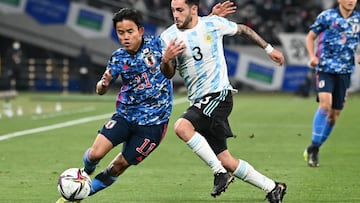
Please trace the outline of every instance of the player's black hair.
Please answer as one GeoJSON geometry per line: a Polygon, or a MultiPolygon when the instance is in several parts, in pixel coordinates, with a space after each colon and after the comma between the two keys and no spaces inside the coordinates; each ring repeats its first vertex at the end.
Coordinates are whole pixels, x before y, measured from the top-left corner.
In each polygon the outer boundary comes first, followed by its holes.
{"type": "Polygon", "coordinates": [[[122,9],[115,13],[112,20],[114,28],[116,28],[116,23],[125,20],[129,20],[134,22],[139,28],[142,27],[143,27],[142,22],[142,16],[140,12],[134,9],[130,8],[122,8],[122,9]]]}
{"type": "Polygon", "coordinates": [[[185,3],[191,6],[194,5],[198,6],[199,8],[200,0],[185,0],[185,3]]]}

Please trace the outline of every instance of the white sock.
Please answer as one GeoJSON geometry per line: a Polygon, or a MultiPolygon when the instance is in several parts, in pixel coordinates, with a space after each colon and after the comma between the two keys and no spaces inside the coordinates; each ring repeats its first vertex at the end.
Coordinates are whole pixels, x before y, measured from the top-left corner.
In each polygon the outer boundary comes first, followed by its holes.
{"type": "Polygon", "coordinates": [[[244,181],[249,183],[267,192],[268,192],[272,191],[275,187],[276,186],[274,181],[265,176],[257,171],[247,162],[243,160],[240,160],[239,164],[235,171],[234,171],[233,175],[243,180],[244,181]]]}
{"type": "Polygon", "coordinates": [[[195,132],[194,136],[186,143],[192,150],[194,152],[209,166],[211,167],[214,173],[223,172],[223,173],[227,172],[225,168],[222,166],[221,162],[217,157],[206,140],[202,135],[197,132],[195,132]]]}

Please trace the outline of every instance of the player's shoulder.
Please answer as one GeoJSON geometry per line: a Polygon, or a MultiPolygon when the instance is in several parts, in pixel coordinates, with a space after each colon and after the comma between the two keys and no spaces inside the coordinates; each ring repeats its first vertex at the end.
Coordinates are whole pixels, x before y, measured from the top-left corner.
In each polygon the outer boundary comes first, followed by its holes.
{"type": "Polygon", "coordinates": [[[202,22],[206,22],[204,23],[211,22],[223,22],[227,21],[225,22],[229,21],[229,20],[223,17],[221,17],[216,15],[213,15],[209,16],[205,16],[199,17],[199,20],[202,22]]]}
{"type": "Polygon", "coordinates": [[[144,35],[143,37],[144,45],[146,46],[150,46],[155,47],[160,46],[161,42],[160,37],[152,35],[144,35]]]}
{"type": "Polygon", "coordinates": [[[176,36],[177,28],[175,24],[174,24],[170,26],[163,31],[160,36],[161,39],[165,39],[165,40],[169,38],[174,38],[172,37],[176,36]]]}
{"type": "Polygon", "coordinates": [[[116,50],[114,52],[113,50],[112,57],[117,57],[122,56],[122,57],[128,54],[126,50],[123,48],[121,47],[116,50]]]}
{"type": "Polygon", "coordinates": [[[154,41],[158,40],[158,37],[157,37],[153,35],[145,35],[147,34],[143,35],[144,44],[145,43],[152,43],[154,41]]]}
{"type": "Polygon", "coordinates": [[[353,13],[353,15],[357,17],[358,18],[360,18],[360,12],[356,10],[354,10],[353,13]]]}
{"type": "Polygon", "coordinates": [[[334,8],[329,8],[331,9],[326,9],[320,12],[318,16],[320,17],[324,17],[331,16],[339,15],[339,13],[338,9],[334,8]]]}

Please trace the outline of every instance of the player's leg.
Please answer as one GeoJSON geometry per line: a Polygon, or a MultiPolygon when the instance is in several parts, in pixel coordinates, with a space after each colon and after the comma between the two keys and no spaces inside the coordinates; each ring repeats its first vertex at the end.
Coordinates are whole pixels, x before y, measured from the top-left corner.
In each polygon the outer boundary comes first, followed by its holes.
{"type": "Polygon", "coordinates": [[[267,198],[275,199],[277,202],[281,200],[285,194],[287,187],[285,183],[278,183],[264,175],[258,171],[250,164],[244,160],[238,159],[232,156],[228,150],[224,150],[224,151],[217,155],[221,161],[226,169],[231,172],[234,176],[260,189],[264,190],[267,194],[267,198]]]}
{"type": "Polygon", "coordinates": [[[112,143],[106,138],[103,134],[99,133],[96,138],[91,148],[87,149],[83,157],[84,169],[85,172],[90,175],[94,172],[96,167],[99,162],[113,147],[112,143]]]}
{"type": "Polygon", "coordinates": [[[304,152],[304,157],[307,162],[309,166],[315,167],[319,166],[318,159],[319,148],[321,144],[322,134],[324,129],[327,124],[328,117],[330,112],[332,108],[332,104],[333,98],[332,94],[334,87],[334,78],[330,74],[319,72],[317,75],[317,88],[318,94],[317,98],[319,103],[319,106],[317,110],[314,115],[313,122],[311,144],[304,152]]]}
{"type": "Polygon", "coordinates": [[[92,181],[92,189],[90,195],[92,195],[99,191],[104,189],[108,187],[118,180],[118,177],[125,172],[126,169],[132,165],[137,165],[150,155],[158,146],[165,135],[167,128],[167,124],[162,124],[154,126],[142,126],[131,124],[129,124],[129,131],[133,132],[127,138],[123,145],[123,149],[108,166],[105,170],[98,174],[92,181]]]}
{"type": "MultiPolygon", "coordinates": [[[[175,124],[175,131],[179,138],[183,140],[194,153],[195,153],[213,170],[214,174],[221,173],[225,173],[227,172],[218,159],[206,140],[199,132],[195,131],[195,129],[193,125],[188,119],[184,118],[179,118],[175,124]]],[[[184,114],[187,114],[183,116],[187,117],[191,117],[194,118],[198,116],[193,111],[189,110],[184,114]]]]}
{"type": "MultiPolygon", "coordinates": [[[[211,155],[215,155],[217,157],[210,157],[214,160],[218,161],[217,154],[226,149],[227,149],[226,142],[226,138],[233,136],[229,124],[228,126],[227,118],[231,111],[233,106],[232,95],[230,91],[226,90],[218,93],[211,94],[206,96],[200,101],[192,106],[188,110],[184,115],[184,118],[188,119],[193,124],[192,128],[195,128],[198,133],[204,136],[203,139],[211,150],[211,155]],[[219,139],[215,138],[219,135],[219,139]]],[[[214,198],[219,195],[226,190],[230,183],[233,182],[234,178],[231,174],[227,172],[225,168],[222,166],[221,161],[217,162],[218,166],[213,165],[214,177],[214,185],[211,194],[214,198]]]]}
{"type": "MultiPolygon", "coordinates": [[[[83,159],[84,161],[84,170],[92,173],[95,169],[97,163],[113,148],[119,144],[125,142],[130,135],[129,130],[129,123],[123,118],[117,114],[114,114],[110,120],[106,122],[100,132],[91,148],[86,152],[83,159]]],[[[116,181],[117,177],[112,175],[111,170],[111,163],[106,169],[96,175],[92,182],[92,189],[90,195],[92,195],[101,190],[109,186],[116,181]]],[[[127,163],[123,159],[121,153],[113,160],[118,160],[125,169],[127,167],[127,163]]]]}
{"type": "Polygon", "coordinates": [[[348,93],[348,89],[350,85],[351,78],[351,74],[340,74],[342,75],[337,75],[335,78],[335,85],[334,90],[332,94],[333,95],[332,100],[332,109],[329,114],[327,122],[324,128],[322,133],[321,144],[323,144],[327,139],[331,133],[333,128],[335,125],[337,120],[340,115],[341,112],[344,107],[348,93]]]}
{"type": "MultiPolygon", "coordinates": [[[[222,165],[220,160],[219,160],[207,141],[199,132],[195,131],[193,124],[188,120],[184,118],[180,118],[175,125],[175,131],[179,138],[183,140],[191,150],[195,153],[212,169],[214,176],[214,185],[211,194],[214,198],[219,195],[226,190],[228,186],[233,180],[233,178],[226,170],[222,165]]],[[[205,118],[201,121],[197,119],[193,119],[199,115],[196,115],[194,111],[189,110],[183,115],[187,118],[198,120],[193,122],[199,124],[206,122],[205,118]]]]}
{"type": "Polygon", "coordinates": [[[108,187],[113,184],[124,171],[130,166],[129,164],[121,153],[119,153],[115,158],[108,166],[107,168],[95,176],[96,177],[92,180],[92,184],[91,191],[89,195],[89,196],[93,195],[99,191],[104,189],[108,187]]]}
{"type": "Polygon", "coordinates": [[[253,166],[244,160],[233,158],[227,149],[224,151],[217,155],[221,161],[226,169],[230,172],[232,172],[234,176],[259,188],[267,192],[270,192],[275,186],[275,181],[267,177],[256,170],[255,170],[253,166]]]}
{"type": "Polygon", "coordinates": [[[113,117],[107,121],[103,126],[92,145],[91,148],[87,149],[83,157],[84,171],[90,175],[94,172],[98,163],[113,147],[123,142],[128,134],[127,121],[115,113],[111,116],[113,117]]]}

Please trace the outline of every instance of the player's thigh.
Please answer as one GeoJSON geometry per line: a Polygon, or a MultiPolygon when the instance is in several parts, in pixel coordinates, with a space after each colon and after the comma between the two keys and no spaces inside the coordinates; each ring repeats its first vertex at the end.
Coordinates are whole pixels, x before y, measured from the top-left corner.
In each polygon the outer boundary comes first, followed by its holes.
{"type": "Polygon", "coordinates": [[[316,88],[318,93],[317,98],[318,103],[319,101],[319,106],[324,109],[330,110],[332,106],[333,98],[333,93],[335,85],[335,79],[334,74],[332,74],[321,72],[317,72],[316,79],[316,88]]]}
{"type": "Polygon", "coordinates": [[[350,85],[351,75],[349,74],[340,74],[342,75],[337,75],[335,82],[334,92],[333,93],[333,101],[332,108],[338,110],[342,110],[344,106],[348,93],[348,89],[350,85]]]}
{"type": "Polygon", "coordinates": [[[98,160],[104,157],[113,147],[112,143],[103,135],[102,134],[98,134],[93,144],[89,153],[90,159],[93,159],[98,160]]]}
{"type": "Polygon", "coordinates": [[[134,125],[132,128],[132,133],[128,140],[124,144],[122,153],[125,158],[130,165],[136,165],[149,156],[159,145],[164,137],[166,133],[168,124],[164,124],[149,126],[144,126],[134,125]]]}
{"type": "Polygon", "coordinates": [[[122,117],[117,114],[114,114],[111,119],[107,121],[99,132],[101,134],[112,143],[113,147],[114,147],[128,140],[130,135],[130,129],[131,123],[127,121],[122,117]]]}

